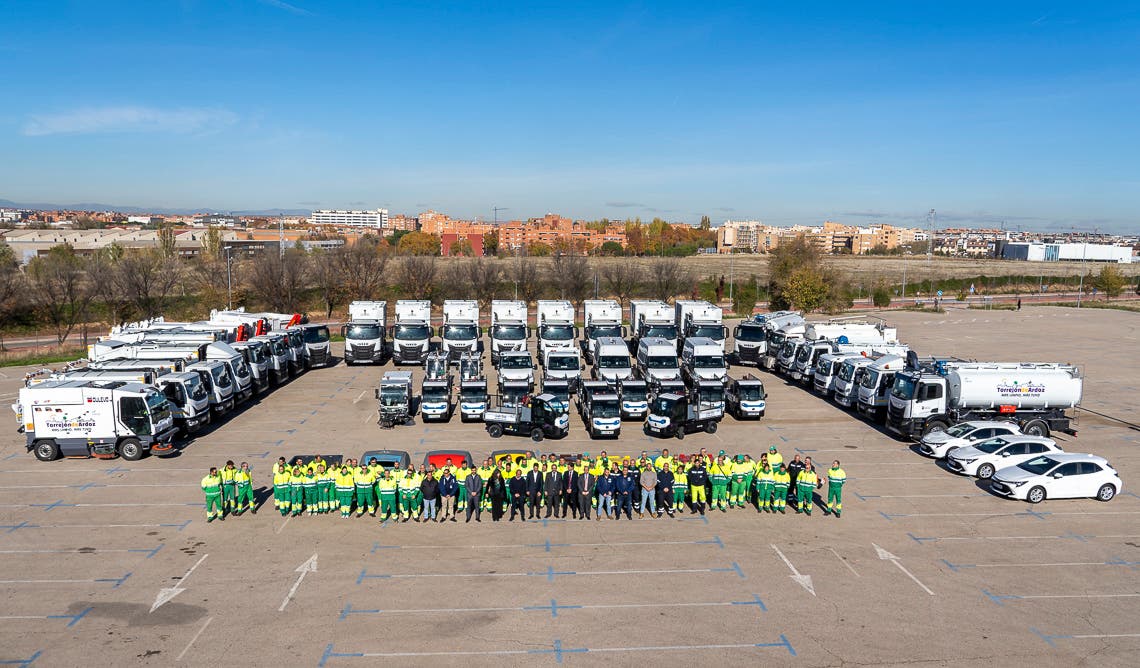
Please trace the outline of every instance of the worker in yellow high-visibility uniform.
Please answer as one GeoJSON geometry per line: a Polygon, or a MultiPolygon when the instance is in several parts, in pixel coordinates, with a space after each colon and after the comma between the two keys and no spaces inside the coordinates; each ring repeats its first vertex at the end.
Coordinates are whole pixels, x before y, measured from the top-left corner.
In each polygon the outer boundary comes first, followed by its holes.
{"type": "Polygon", "coordinates": [[[770,467],[773,471],[777,471],[784,460],[783,456],[778,451],[775,445],[771,445],[767,454],[767,460],[770,467]]]}
{"type": "Polygon", "coordinates": [[[240,467],[233,475],[235,486],[235,499],[234,512],[238,515],[242,514],[245,510],[251,510],[252,514],[257,514],[256,502],[252,487],[252,478],[251,471],[247,462],[242,462],[240,467]]]}
{"type": "Polygon", "coordinates": [[[405,523],[412,517],[419,523],[417,496],[423,479],[410,464],[403,477],[398,484],[398,490],[401,516],[405,523]]]}
{"type": "Polygon", "coordinates": [[[336,494],[342,517],[346,519],[350,517],[353,501],[353,494],[355,490],[355,478],[352,470],[346,465],[336,470],[334,479],[336,494]]]}
{"type": "Polygon", "coordinates": [[[818,478],[813,466],[809,462],[806,467],[799,475],[796,482],[797,492],[797,496],[799,503],[796,513],[803,513],[810,516],[812,511],[814,492],[818,485],[818,478]]]}
{"type": "Polygon", "coordinates": [[[773,509],[783,514],[785,513],[788,491],[791,480],[790,476],[786,468],[782,461],[775,470],[773,477],[773,509]]]}
{"type": "Polygon", "coordinates": [[[477,500],[472,500],[472,502],[480,502],[482,510],[491,510],[491,501],[489,496],[487,483],[494,473],[496,469],[489,457],[479,468],[476,473],[481,478],[483,483],[482,488],[481,499],[477,500]]]}
{"type": "Polygon", "coordinates": [[[722,450],[712,465],[708,468],[709,480],[711,484],[711,490],[710,509],[720,508],[725,513],[728,504],[727,493],[728,485],[733,473],[733,464],[727,460],[722,450]]]}
{"type": "Polygon", "coordinates": [[[211,467],[208,475],[203,478],[201,482],[201,487],[205,493],[207,522],[211,522],[215,519],[220,519],[224,522],[224,508],[222,500],[222,479],[216,467],[211,467]]]}
{"type": "Polygon", "coordinates": [[[275,507],[281,514],[283,518],[290,512],[290,480],[291,476],[286,464],[279,464],[273,478],[274,499],[275,507]]]}
{"type": "Polygon", "coordinates": [[[224,512],[230,514],[234,513],[236,484],[234,479],[234,475],[237,471],[233,460],[228,460],[223,468],[219,472],[222,484],[222,501],[224,512]]]}
{"type": "Polygon", "coordinates": [[[756,475],[758,504],[758,511],[769,512],[773,512],[773,500],[775,480],[775,475],[765,460],[762,464],[760,470],[756,475]]]}
{"type": "Polygon", "coordinates": [[[390,470],[384,470],[383,475],[377,483],[379,495],[380,513],[383,522],[397,515],[398,510],[396,500],[397,495],[398,481],[393,478],[390,470]]]}
{"type": "Polygon", "coordinates": [[[827,506],[824,513],[830,512],[837,518],[841,517],[842,505],[842,490],[847,478],[845,471],[841,468],[839,460],[834,460],[832,467],[827,471],[828,487],[828,491],[827,506]]]}
{"type": "Polygon", "coordinates": [[[728,497],[729,506],[743,508],[748,499],[748,495],[746,487],[746,483],[749,473],[753,470],[753,466],[745,461],[743,455],[738,454],[731,465],[730,486],[728,497]]]}
{"type": "Polygon", "coordinates": [[[354,474],[354,482],[356,493],[357,517],[361,517],[366,510],[374,517],[375,511],[374,485],[375,481],[374,472],[369,469],[367,465],[362,464],[354,474]]]}

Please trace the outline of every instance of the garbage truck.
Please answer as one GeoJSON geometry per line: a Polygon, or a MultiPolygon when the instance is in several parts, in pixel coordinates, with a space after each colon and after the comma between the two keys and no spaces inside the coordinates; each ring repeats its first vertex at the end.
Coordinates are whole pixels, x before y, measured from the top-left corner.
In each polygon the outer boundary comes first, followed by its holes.
{"type": "Polygon", "coordinates": [[[113,368],[81,370],[55,374],[45,379],[35,379],[28,383],[29,387],[50,380],[89,381],[97,383],[122,382],[132,382],[156,386],[168,399],[176,425],[183,434],[191,435],[210,422],[210,409],[209,394],[201,377],[193,371],[169,371],[162,369],[141,368],[130,370],[112,361],[113,368]]]}
{"type": "Polygon", "coordinates": [[[540,364],[544,364],[546,354],[553,350],[566,350],[576,348],[575,341],[578,335],[577,329],[574,323],[575,312],[571,302],[564,300],[539,300],[537,304],[536,317],[536,328],[538,340],[538,359],[540,364]]]}
{"type": "Polygon", "coordinates": [[[482,350],[479,322],[480,316],[478,302],[474,300],[445,300],[443,307],[444,322],[439,331],[442,350],[452,364],[457,364],[463,355],[470,352],[481,354],[482,350]]]}
{"type": "Polygon", "coordinates": [[[933,432],[942,431],[959,422],[970,420],[1002,420],[1016,423],[1025,435],[1048,436],[1052,430],[1074,435],[1066,409],[1079,407],[1083,390],[1083,379],[1078,368],[1069,364],[1034,363],[947,362],[924,368],[911,366],[896,374],[890,394],[887,425],[889,430],[906,437],[919,438],[933,432]]]}
{"type": "Polygon", "coordinates": [[[386,301],[365,301],[359,300],[349,303],[349,320],[343,327],[342,332],[345,340],[344,359],[346,366],[358,363],[371,363],[384,364],[388,353],[386,309],[386,301]]]}
{"type": "Polygon", "coordinates": [[[664,302],[656,300],[633,300],[630,305],[631,337],[631,346],[635,351],[643,338],[663,338],[674,348],[674,354],[678,354],[678,334],[674,310],[664,302]]]}
{"type": "Polygon", "coordinates": [[[487,380],[482,369],[482,360],[476,353],[468,352],[460,357],[459,363],[460,379],[459,395],[458,400],[461,421],[480,421],[488,405],[488,389],[487,380]]]}
{"type": "Polygon", "coordinates": [[[431,302],[426,300],[397,300],[395,307],[395,322],[392,335],[392,359],[395,364],[422,364],[429,351],[432,332],[430,324],[431,312],[431,302]]]}
{"type": "Polygon", "coordinates": [[[774,372],[777,368],[779,356],[789,339],[795,340],[802,339],[807,324],[799,312],[794,312],[772,317],[765,321],[766,335],[767,339],[763,356],[759,366],[770,372],[774,372]]]}
{"type": "Polygon", "coordinates": [[[886,355],[874,361],[865,368],[857,390],[857,407],[861,415],[873,422],[880,424],[884,424],[889,401],[889,394],[894,382],[894,375],[906,367],[906,360],[903,356],[893,355],[886,355]]]}
{"type": "Polygon", "coordinates": [[[516,300],[493,300],[491,306],[491,326],[490,335],[492,364],[497,366],[500,353],[507,351],[516,351],[525,350],[529,336],[527,325],[527,307],[525,302],[516,300]]]}
{"type": "Polygon", "coordinates": [[[616,300],[602,299],[595,299],[583,301],[584,326],[581,344],[584,359],[591,364],[595,364],[597,341],[604,337],[615,337],[622,340],[626,334],[625,329],[622,325],[622,309],[616,300]]]}
{"type": "Polygon", "coordinates": [[[678,353],[682,352],[685,341],[690,338],[708,338],[720,345],[723,354],[726,335],[726,329],[723,323],[723,313],[721,308],[707,301],[699,300],[677,300],[674,305],[675,309],[675,322],[678,328],[679,342],[678,353]]]}

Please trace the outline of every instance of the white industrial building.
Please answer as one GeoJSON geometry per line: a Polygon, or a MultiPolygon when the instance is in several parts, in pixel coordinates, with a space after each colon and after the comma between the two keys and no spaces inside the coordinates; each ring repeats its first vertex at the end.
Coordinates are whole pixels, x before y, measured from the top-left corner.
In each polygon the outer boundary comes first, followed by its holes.
{"type": "Polygon", "coordinates": [[[1131,247],[1106,244],[1076,243],[1009,242],[1005,244],[1002,250],[1002,259],[1037,261],[1076,261],[1109,262],[1126,264],[1133,262],[1133,252],[1131,247]]]}
{"type": "Polygon", "coordinates": [[[388,209],[377,209],[375,210],[323,210],[313,211],[308,220],[309,224],[345,227],[354,227],[380,229],[387,229],[389,214],[388,209]]]}

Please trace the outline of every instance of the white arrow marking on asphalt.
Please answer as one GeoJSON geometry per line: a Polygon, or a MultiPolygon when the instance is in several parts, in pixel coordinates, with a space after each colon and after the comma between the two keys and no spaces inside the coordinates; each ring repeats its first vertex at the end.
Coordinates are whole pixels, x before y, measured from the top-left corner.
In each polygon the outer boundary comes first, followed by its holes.
{"type": "MultiPolygon", "coordinates": [[[[186,590],[183,586],[177,586],[169,588],[162,588],[157,595],[155,601],[150,610],[151,613],[186,590]]],[[[178,585],[184,585],[186,581],[194,571],[208,556],[207,554],[201,557],[182,577],[179,581],[178,585]]]]}
{"type": "Polygon", "coordinates": [[[795,582],[803,587],[814,596],[817,596],[810,575],[801,574],[784,554],[779,549],[775,544],[769,545],[787,566],[792,573],[791,577],[795,582]]]}
{"type": "Polygon", "coordinates": [[[318,555],[315,554],[294,570],[300,574],[277,611],[282,612],[293,598],[302,582],[308,573],[317,571],[318,555]]]}
{"type": "Polygon", "coordinates": [[[880,547],[876,544],[872,543],[872,545],[875,549],[878,556],[881,560],[889,560],[898,568],[923,589],[927,593],[932,596],[936,594],[932,591],[900,563],[898,557],[880,547]]]}

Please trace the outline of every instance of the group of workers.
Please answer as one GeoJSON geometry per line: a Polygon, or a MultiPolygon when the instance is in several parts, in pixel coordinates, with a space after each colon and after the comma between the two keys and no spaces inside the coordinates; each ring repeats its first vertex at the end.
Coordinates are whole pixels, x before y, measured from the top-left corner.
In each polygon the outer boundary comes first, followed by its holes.
{"type": "MultiPolygon", "coordinates": [[[[824,475],[817,472],[811,458],[797,455],[788,463],[773,445],[755,461],[746,453],[730,457],[722,450],[714,457],[702,448],[697,454],[672,456],[667,449],[653,459],[644,450],[639,458],[611,457],[603,450],[597,458],[548,455],[487,460],[474,468],[463,458],[457,465],[449,458],[442,467],[386,468],[375,460],[327,462],[319,455],[307,462],[299,458],[291,465],[282,457],[275,466],[273,477],[274,508],[283,516],[339,513],[342,518],[378,515],[383,521],[456,522],[461,514],[480,523],[484,510],[499,522],[509,510],[509,521],[571,516],[576,519],[628,518],[692,513],[750,507],[765,513],[785,513],[789,503],[797,514],[812,515],[815,491],[828,482],[827,499],[822,511],[837,518],[842,514],[842,490],[847,478],[837,459],[824,475]]],[[[255,509],[249,466],[244,462],[237,469],[231,460],[221,471],[213,468],[202,482],[209,521],[255,509]]]]}

